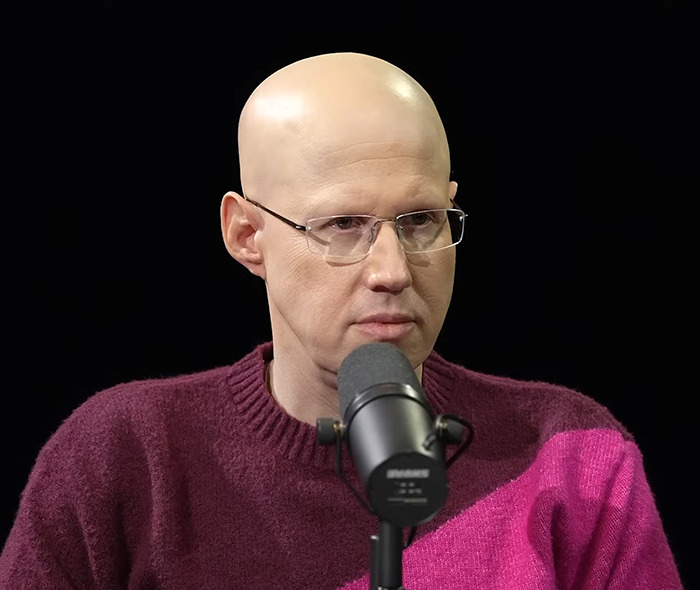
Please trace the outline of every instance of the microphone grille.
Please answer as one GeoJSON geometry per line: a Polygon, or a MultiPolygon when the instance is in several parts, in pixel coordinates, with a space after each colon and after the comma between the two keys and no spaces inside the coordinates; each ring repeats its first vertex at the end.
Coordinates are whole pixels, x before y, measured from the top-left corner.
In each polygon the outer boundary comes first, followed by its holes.
{"type": "Polygon", "coordinates": [[[383,342],[362,345],[352,351],[342,362],[338,374],[338,389],[341,415],[343,417],[348,406],[356,396],[372,386],[388,383],[407,384],[414,388],[416,392],[422,392],[421,386],[409,361],[399,348],[392,344],[383,342]]]}

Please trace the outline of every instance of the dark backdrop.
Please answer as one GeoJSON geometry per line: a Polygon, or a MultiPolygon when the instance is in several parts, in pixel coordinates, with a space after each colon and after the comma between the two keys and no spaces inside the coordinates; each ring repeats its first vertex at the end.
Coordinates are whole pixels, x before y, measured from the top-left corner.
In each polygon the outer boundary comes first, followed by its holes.
{"type": "Polygon", "coordinates": [[[317,53],[348,50],[372,53],[406,69],[433,95],[448,131],[460,205],[469,213],[466,239],[458,250],[458,269],[453,304],[437,349],[445,356],[479,371],[560,383],[581,390],[611,409],[637,438],[674,553],[690,588],[691,568],[689,513],[695,498],[689,384],[681,379],[679,327],[684,325],[681,232],[694,186],[697,153],[691,153],[691,106],[690,32],[675,2],[659,2],[617,10],[571,9],[444,13],[420,27],[400,13],[378,22],[369,15],[347,22],[342,14],[322,33],[303,33],[293,27],[271,29],[240,20],[231,28],[124,18],[112,4],[102,31],[55,32],[23,43],[39,49],[29,67],[18,68],[17,111],[8,115],[19,131],[11,165],[22,177],[17,199],[22,214],[6,216],[7,230],[20,226],[20,236],[6,252],[20,272],[11,283],[7,322],[10,351],[8,371],[19,383],[6,392],[4,493],[1,532],[7,535],[21,491],[40,447],[71,411],[95,391],[126,380],[187,372],[230,363],[270,336],[263,284],[230,260],[219,235],[218,205],[225,190],[239,188],[234,135],[238,114],[247,96],[262,79],[286,63],[317,53]]]}

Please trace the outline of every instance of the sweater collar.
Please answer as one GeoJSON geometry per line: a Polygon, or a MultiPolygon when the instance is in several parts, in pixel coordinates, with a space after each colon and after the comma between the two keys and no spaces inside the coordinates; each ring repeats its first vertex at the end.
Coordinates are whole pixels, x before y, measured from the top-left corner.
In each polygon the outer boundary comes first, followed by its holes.
{"type": "MultiPolygon", "coordinates": [[[[280,408],[267,389],[265,381],[265,368],[273,356],[273,347],[270,341],[258,346],[250,353],[231,367],[226,378],[234,399],[236,410],[246,427],[247,433],[261,444],[267,446],[272,451],[290,460],[312,465],[322,469],[333,470],[335,463],[335,446],[322,446],[318,444],[316,427],[293,418],[280,408]]],[[[433,351],[423,365],[423,389],[436,415],[446,411],[448,398],[447,393],[450,381],[445,371],[439,370],[446,362],[433,351]]],[[[350,462],[343,448],[344,469],[350,469],[350,462]]]]}

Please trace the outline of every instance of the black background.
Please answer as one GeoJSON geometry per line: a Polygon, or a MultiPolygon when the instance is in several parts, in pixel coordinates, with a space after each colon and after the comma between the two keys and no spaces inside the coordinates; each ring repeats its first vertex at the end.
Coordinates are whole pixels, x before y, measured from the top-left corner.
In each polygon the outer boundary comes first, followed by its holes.
{"type": "Polygon", "coordinates": [[[462,12],[423,6],[425,14],[397,8],[380,16],[369,9],[286,15],[274,12],[252,18],[168,21],[127,12],[110,2],[101,25],[42,31],[18,45],[8,74],[17,80],[5,121],[13,144],[7,174],[19,178],[6,198],[6,235],[17,235],[6,248],[6,328],[9,383],[2,423],[5,446],[2,533],[8,533],[20,494],[39,448],[71,411],[95,391],[126,380],[188,372],[233,362],[270,335],[263,284],[229,258],[220,236],[218,209],[224,191],[239,188],[235,140],[238,113],[248,95],[268,74],[295,60],[322,52],[359,50],[391,61],[415,77],[433,96],[448,132],[459,203],[469,214],[466,239],[458,251],[458,272],[452,306],[437,348],[447,358],[484,372],[560,383],[581,390],[608,407],[637,438],[665,526],[687,587],[692,587],[690,515],[695,518],[697,454],[691,398],[697,387],[682,377],[687,280],[698,269],[685,262],[684,227],[697,199],[697,135],[691,128],[694,107],[690,25],[674,1],[602,8],[462,7],[462,12]]]}

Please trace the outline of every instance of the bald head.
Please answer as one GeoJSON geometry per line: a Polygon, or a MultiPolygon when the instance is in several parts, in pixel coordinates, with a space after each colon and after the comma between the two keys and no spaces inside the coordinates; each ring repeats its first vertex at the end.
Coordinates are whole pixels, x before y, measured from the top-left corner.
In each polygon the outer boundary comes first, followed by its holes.
{"type": "Polygon", "coordinates": [[[335,168],[337,156],[344,160],[355,147],[373,143],[381,143],[387,146],[413,144],[417,150],[430,154],[446,179],[449,175],[449,152],[443,125],[431,98],[415,80],[394,65],[377,58],[357,53],[334,53],[304,59],[278,70],[259,85],[244,106],[239,123],[239,155],[243,193],[255,198],[274,199],[301,175],[322,180],[321,171],[335,168]]]}

